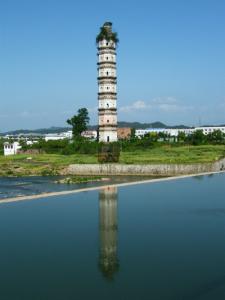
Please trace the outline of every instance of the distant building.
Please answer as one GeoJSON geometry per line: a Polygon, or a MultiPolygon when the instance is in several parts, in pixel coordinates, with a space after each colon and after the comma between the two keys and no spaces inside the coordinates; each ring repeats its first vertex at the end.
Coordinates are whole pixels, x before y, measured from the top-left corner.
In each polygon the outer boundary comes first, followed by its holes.
{"type": "Polygon", "coordinates": [[[217,130],[219,130],[224,133],[225,133],[225,126],[214,126],[216,127],[212,126],[214,127],[196,127],[195,130],[202,130],[205,135],[206,135],[213,132],[217,130]]]}
{"type": "Polygon", "coordinates": [[[18,152],[21,148],[20,144],[18,143],[20,142],[5,142],[4,145],[4,154],[5,156],[14,155],[18,153],[18,152]]]}
{"type": "Polygon", "coordinates": [[[29,143],[30,142],[37,141],[42,138],[43,139],[47,140],[45,141],[51,140],[55,140],[68,139],[72,139],[72,130],[69,130],[69,131],[58,133],[41,134],[35,133],[26,133],[28,134],[20,133],[12,135],[6,135],[2,137],[5,139],[11,139],[15,141],[17,141],[22,140],[27,142],[28,145],[29,143]]]}
{"type": "Polygon", "coordinates": [[[65,138],[70,139],[72,138],[72,131],[68,131],[66,132],[58,133],[54,133],[46,134],[44,137],[45,141],[56,140],[58,140],[67,139],[65,138]]]}
{"type": "Polygon", "coordinates": [[[165,132],[166,129],[164,128],[149,128],[145,129],[136,129],[135,132],[135,136],[137,137],[141,137],[145,135],[150,133],[154,133],[165,132]]]}
{"type": "Polygon", "coordinates": [[[118,139],[129,139],[131,135],[131,128],[125,127],[127,128],[119,128],[117,129],[117,133],[118,139]]]}
{"type": "Polygon", "coordinates": [[[64,132],[61,134],[65,136],[65,138],[72,139],[73,135],[72,130],[68,130],[70,131],[64,132]]]}
{"type": "Polygon", "coordinates": [[[46,142],[52,140],[60,140],[65,139],[65,137],[59,134],[46,134],[44,138],[46,142]]]}
{"type": "Polygon", "coordinates": [[[172,137],[176,137],[178,136],[180,132],[184,133],[186,136],[192,134],[194,132],[194,128],[187,128],[181,129],[167,128],[169,129],[164,129],[164,131],[163,132],[168,135],[172,137]]]}
{"type": "Polygon", "coordinates": [[[17,134],[6,135],[2,137],[5,139],[9,139],[17,141],[22,140],[26,141],[30,141],[35,139],[36,140],[44,137],[44,135],[43,134],[33,133],[19,133],[17,134]]]}
{"type": "Polygon", "coordinates": [[[86,130],[88,131],[83,131],[81,134],[81,136],[89,139],[97,139],[97,131],[95,130],[86,130]]]}
{"type": "Polygon", "coordinates": [[[135,132],[135,136],[140,137],[144,136],[145,134],[152,133],[152,132],[159,133],[161,132],[168,135],[172,137],[177,137],[180,131],[181,132],[185,133],[186,136],[191,134],[198,130],[202,130],[205,135],[206,135],[213,132],[214,131],[219,130],[224,133],[225,133],[225,126],[218,126],[216,127],[213,126],[209,127],[204,127],[186,128],[179,129],[169,128],[156,128],[140,129],[136,129],[135,132]]]}

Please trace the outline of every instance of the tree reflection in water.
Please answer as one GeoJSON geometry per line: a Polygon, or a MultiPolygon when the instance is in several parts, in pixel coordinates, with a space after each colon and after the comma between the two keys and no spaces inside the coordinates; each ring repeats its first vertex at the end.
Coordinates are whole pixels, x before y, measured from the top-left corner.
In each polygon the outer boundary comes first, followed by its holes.
{"type": "Polygon", "coordinates": [[[113,279],[115,274],[119,269],[119,261],[117,255],[117,234],[118,230],[117,217],[117,187],[111,187],[109,186],[104,188],[99,191],[99,227],[100,245],[99,262],[99,266],[102,273],[107,279],[113,279]]]}

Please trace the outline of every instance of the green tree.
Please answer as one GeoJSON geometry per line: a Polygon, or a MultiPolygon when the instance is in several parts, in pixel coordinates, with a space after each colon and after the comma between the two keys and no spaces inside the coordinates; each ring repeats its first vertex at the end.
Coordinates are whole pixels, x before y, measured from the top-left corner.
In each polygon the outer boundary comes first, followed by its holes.
{"type": "Polygon", "coordinates": [[[207,137],[208,142],[215,143],[222,143],[224,139],[224,135],[221,130],[214,130],[214,131],[208,134],[207,137]]]}
{"type": "Polygon", "coordinates": [[[112,24],[111,22],[104,22],[106,23],[102,26],[104,27],[100,27],[100,32],[97,36],[96,39],[96,43],[105,39],[105,40],[109,41],[111,40],[117,44],[119,41],[117,32],[113,32],[108,28],[113,25],[112,24]]]}
{"type": "Polygon", "coordinates": [[[196,132],[195,130],[191,136],[191,141],[193,145],[197,145],[204,144],[206,140],[206,136],[204,135],[203,130],[196,130],[196,132]]]}
{"type": "Polygon", "coordinates": [[[184,142],[186,138],[186,136],[185,132],[181,131],[179,131],[178,133],[177,140],[178,138],[178,142],[184,142]]]}
{"type": "Polygon", "coordinates": [[[132,141],[136,139],[135,132],[135,128],[131,128],[131,132],[130,139],[132,141]]]}
{"type": "Polygon", "coordinates": [[[159,140],[163,140],[163,142],[167,142],[165,141],[169,140],[169,135],[163,132],[158,132],[158,138],[159,140]]]}
{"type": "Polygon", "coordinates": [[[67,123],[72,126],[73,137],[76,138],[77,138],[81,137],[81,133],[86,130],[87,130],[87,126],[89,122],[90,119],[88,115],[88,111],[87,108],[81,108],[77,111],[77,115],[75,115],[70,119],[67,120],[67,123]]]}
{"type": "Polygon", "coordinates": [[[4,151],[3,148],[4,150],[4,142],[3,138],[0,138],[0,155],[3,155],[4,151]]]}

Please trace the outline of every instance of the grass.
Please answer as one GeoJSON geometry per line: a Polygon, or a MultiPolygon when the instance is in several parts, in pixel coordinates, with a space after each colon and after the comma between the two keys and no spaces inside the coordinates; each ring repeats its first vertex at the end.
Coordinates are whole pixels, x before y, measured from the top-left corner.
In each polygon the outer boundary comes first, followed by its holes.
{"type": "Polygon", "coordinates": [[[132,164],[143,164],[150,163],[148,164],[159,163],[182,163],[186,164],[195,163],[204,163],[213,162],[225,157],[225,145],[215,145],[193,146],[181,146],[177,147],[168,145],[164,145],[166,146],[159,147],[144,151],[124,152],[121,153],[120,160],[121,163],[132,164]]]}
{"type": "MultiPolygon", "coordinates": [[[[187,164],[192,163],[204,163],[213,162],[225,157],[225,145],[215,145],[193,146],[174,146],[167,145],[163,146],[157,147],[151,149],[132,151],[134,152],[121,152],[120,159],[120,163],[129,164],[177,163],[183,163],[187,164]]],[[[49,154],[23,155],[18,155],[5,157],[0,154],[0,176],[8,176],[12,175],[16,176],[33,175],[55,175],[63,173],[63,169],[69,165],[78,163],[82,164],[93,163],[98,163],[96,155],[75,154],[71,155],[49,154]]]]}
{"type": "Polygon", "coordinates": [[[0,176],[13,175],[17,176],[22,175],[22,176],[27,175],[56,175],[60,174],[65,167],[71,164],[80,163],[97,163],[97,156],[92,155],[78,154],[70,155],[66,156],[58,154],[40,154],[30,155],[18,154],[20,155],[10,156],[5,157],[0,155],[0,176]]]}
{"type": "Polygon", "coordinates": [[[63,178],[56,181],[56,183],[61,184],[67,184],[82,183],[93,182],[97,181],[101,181],[102,179],[102,177],[100,176],[71,176],[69,177],[63,178]]]}

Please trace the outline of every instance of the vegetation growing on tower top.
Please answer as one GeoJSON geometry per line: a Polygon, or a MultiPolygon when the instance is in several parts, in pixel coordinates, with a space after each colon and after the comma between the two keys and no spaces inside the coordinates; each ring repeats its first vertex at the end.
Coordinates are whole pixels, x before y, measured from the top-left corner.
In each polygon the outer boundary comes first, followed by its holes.
{"type": "Polygon", "coordinates": [[[112,32],[112,24],[111,22],[107,22],[101,27],[100,28],[100,32],[97,36],[96,39],[96,43],[97,43],[105,39],[105,40],[109,41],[111,40],[117,44],[119,41],[117,32],[112,32]]]}

